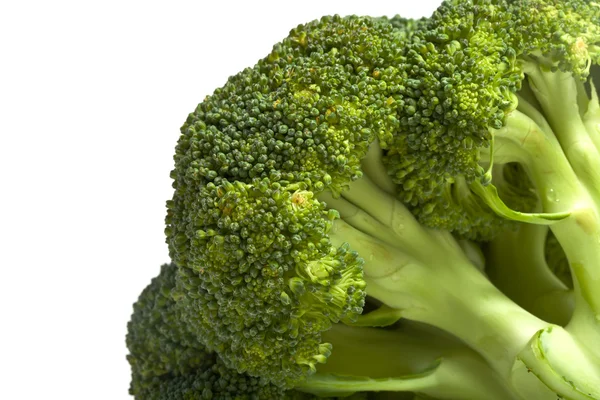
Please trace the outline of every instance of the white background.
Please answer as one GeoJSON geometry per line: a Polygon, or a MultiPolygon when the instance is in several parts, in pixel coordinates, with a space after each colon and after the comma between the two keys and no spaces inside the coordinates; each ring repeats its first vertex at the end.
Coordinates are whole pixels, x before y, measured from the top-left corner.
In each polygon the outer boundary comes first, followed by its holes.
{"type": "Polygon", "coordinates": [[[128,400],[129,371],[124,338],[132,304],[169,256],[163,235],[164,203],[171,195],[172,154],[182,122],[203,98],[225,82],[228,77],[261,58],[296,25],[329,14],[429,16],[440,0],[397,1],[239,1],[27,1],[7,0],[0,4],[0,400],[41,399],[128,400]]]}

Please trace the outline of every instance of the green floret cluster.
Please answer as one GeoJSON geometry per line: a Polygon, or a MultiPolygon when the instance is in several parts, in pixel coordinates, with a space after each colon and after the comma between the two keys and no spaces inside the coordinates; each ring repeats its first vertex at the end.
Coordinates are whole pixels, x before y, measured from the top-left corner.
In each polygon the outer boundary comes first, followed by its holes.
{"type": "Polygon", "coordinates": [[[365,298],[361,259],[345,245],[334,247],[327,235],[337,214],[334,210],[324,210],[324,204],[313,198],[314,193],[304,190],[304,183],[284,185],[256,178],[253,184],[221,182],[219,186],[209,183],[200,190],[201,202],[189,212],[195,215],[194,223],[187,224],[185,233],[192,239],[177,245],[176,251],[185,251],[187,261],[177,260],[188,268],[181,270],[178,281],[181,292],[182,319],[232,366],[259,375],[269,372],[275,363],[287,379],[300,379],[330,354],[330,346],[320,341],[320,333],[339,320],[353,320],[361,313],[365,298]]]}
{"type": "Polygon", "coordinates": [[[398,123],[391,95],[404,79],[396,74],[400,50],[396,44],[394,30],[390,24],[379,23],[370,18],[353,18],[326,17],[320,20],[293,29],[288,37],[274,47],[272,52],[255,66],[231,77],[225,85],[206,98],[188,118],[182,129],[182,135],[176,148],[174,177],[177,190],[182,191],[191,186],[228,179],[250,183],[253,178],[267,178],[271,181],[304,182],[312,189],[320,191],[326,187],[339,193],[349,181],[361,175],[360,162],[367,150],[368,144],[376,136],[384,145],[391,140],[398,123]]]}
{"type": "Polygon", "coordinates": [[[127,344],[130,350],[129,360],[133,374],[131,393],[137,398],[153,400],[175,400],[234,399],[239,400],[262,399],[282,399],[284,391],[260,378],[251,377],[226,368],[216,353],[208,351],[190,330],[189,326],[185,324],[175,300],[178,296],[176,286],[177,269],[175,265],[170,264],[161,266],[161,272],[142,293],[134,306],[134,313],[128,327],[127,344]]]}
{"type": "Polygon", "coordinates": [[[165,233],[171,259],[136,302],[127,337],[132,375],[130,393],[138,400],[345,398],[349,399],[550,400],[600,400],[600,103],[594,80],[600,73],[600,3],[581,0],[447,0],[428,18],[330,16],[298,26],[254,66],[239,72],[197,106],[184,123],[175,149],[172,199],[168,201],[165,233]]]}

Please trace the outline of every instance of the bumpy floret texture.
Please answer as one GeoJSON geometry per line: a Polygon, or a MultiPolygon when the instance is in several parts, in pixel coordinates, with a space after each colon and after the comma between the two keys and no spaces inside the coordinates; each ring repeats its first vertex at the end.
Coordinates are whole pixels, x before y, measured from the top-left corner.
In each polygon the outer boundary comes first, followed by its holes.
{"type": "Polygon", "coordinates": [[[206,350],[182,319],[176,300],[178,296],[176,292],[177,267],[173,264],[161,266],[161,272],[142,293],[134,306],[134,312],[128,326],[127,345],[130,351],[128,359],[132,367],[132,380],[130,392],[136,399],[143,400],[218,400],[234,400],[284,399],[284,391],[261,378],[254,378],[227,368],[216,354],[206,350]]]}
{"type": "Polygon", "coordinates": [[[174,176],[178,185],[202,184],[222,179],[247,182],[256,177],[277,181],[306,182],[311,190],[321,190],[326,187],[339,192],[351,179],[360,176],[360,161],[373,137],[378,136],[385,148],[398,124],[391,94],[399,90],[398,84],[403,79],[395,73],[399,50],[395,42],[395,31],[389,23],[370,18],[327,17],[293,29],[287,38],[275,46],[270,54],[255,65],[230,78],[228,82],[198,106],[185,123],[176,151],[177,168],[174,176]]]}
{"type": "Polygon", "coordinates": [[[585,76],[590,62],[587,42],[598,36],[598,25],[591,23],[594,17],[584,21],[580,17],[598,15],[598,8],[587,2],[553,2],[531,1],[525,7],[518,1],[514,5],[501,1],[446,1],[410,38],[405,47],[403,68],[410,77],[395,102],[402,105],[399,111],[400,128],[385,160],[396,181],[402,188],[400,196],[423,224],[450,230],[462,236],[477,239],[488,239],[505,227],[505,223],[471,195],[467,186],[476,179],[482,179],[484,171],[479,162],[481,149],[490,146],[494,130],[503,127],[507,115],[517,106],[515,94],[520,90],[523,78],[522,61],[530,59],[542,60],[551,68],[573,71],[575,75],[585,76]]]}
{"type": "Polygon", "coordinates": [[[327,235],[336,212],[324,210],[324,204],[314,199],[311,192],[303,190],[304,184],[283,186],[264,180],[251,184],[222,182],[219,186],[210,183],[201,188],[194,229],[188,234],[194,235],[187,256],[194,263],[180,271],[179,284],[182,294],[182,317],[188,326],[200,335],[209,348],[217,351],[233,368],[268,377],[274,368],[286,377],[300,379],[330,354],[330,345],[321,342],[319,334],[341,319],[353,319],[361,313],[365,295],[362,274],[362,260],[345,246],[333,247],[327,235]]]}

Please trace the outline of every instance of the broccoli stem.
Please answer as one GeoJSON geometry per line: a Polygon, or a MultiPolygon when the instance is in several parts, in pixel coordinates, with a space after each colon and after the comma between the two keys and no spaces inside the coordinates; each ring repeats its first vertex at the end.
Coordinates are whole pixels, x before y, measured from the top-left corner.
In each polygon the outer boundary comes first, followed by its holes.
{"type": "Polygon", "coordinates": [[[387,169],[384,165],[381,159],[382,150],[377,139],[371,143],[371,144],[366,155],[362,161],[362,167],[363,173],[369,177],[378,187],[387,193],[394,195],[396,191],[396,186],[388,174],[387,169]]]}
{"type": "Polygon", "coordinates": [[[411,391],[442,399],[487,399],[491,400],[516,399],[515,394],[510,391],[495,372],[477,354],[458,342],[415,326],[405,326],[392,330],[348,327],[337,323],[331,330],[324,333],[323,338],[333,344],[334,350],[327,363],[319,368],[318,374],[312,376],[302,385],[301,390],[321,395],[330,395],[348,393],[359,391],[411,391]]]}
{"type": "Polygon", "coordinates": [[[594,144],[598,152],[600,153],[600,104],[597,91],[594,83],[590,78],[591,94],[591,98],[588,102],[586,111],[583,117],[583,121],[589,134],[590,134],[590,138],[594,144]]]}
{"type": "MultiPolygon", "coordinates": [[[[574,215],[553,227],[553,231],[566,253],[575,282],[576,308],[570,329],[587,332],[585,337],[600,340],[600,208],[600,154],[596,145],[599,141],[597,126],[585,123],[583,119],[593,120],[594,109],[598,107],[597,96],[593,96],[585,110],[580,110],[581,100],[577,101],[582,91],[576,80],[570,74],[559,72],[546,72],[531,64],[526,64],[525,71],[528,75],[532,89],[546,116],[548,121],[560,144],[562,157],[547,160],[545,168],[534,163],[539,172],[545,174],[534,181],[545,181],[551,183],[552,196],[541,196],[545,210],[552,208],[570,208],[575,210],[574,215]],[[561,161],[557,166],[552,161],[561,161]]],[[[600,358],[600,349],[592,349],[596,356],[600,358]]]]}
{"type": "Polygon", "coordinates": [[[591,135],[582,119],[586,110],[581,110],[579,100],[581,91],[578,84],[578,80],[568,73],[558,72],[544,72],[537,65],[526,64],[525,71],[529,77],[530,85],[543,110],[547,120],[557,138],[566,157],[579,180],[596,201],[600,199],[600,154],[590,136],[598,135],[596,130],[591,135]]]}
{"type": "Polygon", "coordinates": [[[447,263],[433,267],[415,263],[409,264],[390,273],[373,276],[369,275],[369,265],[365,267],[367,287],[370,295],[382,301],[389,306],[401,309],[405,318],[433,325],[458,337],[482,355],[497,372],[507,379],[517,356],[533,335],[548,324],[533,316],[514,303],[498,290],[478,271],[465,260],[456,265],[447,263]],[[472,299],[482,299],[475,303],[472,299]]]}
{"type": "Polygon", "coordinates": [[[368,294],[388,306],[400,310],[405,318],[434,326],[454,335],[478,352],[506,382],[518,382],[516,389],[521,393],[538,393],[536,399],[555,399],[557,394],[570,399],[579,399],[579,385],[592,394],[596,382],[593,377],[597,369],[575,339],[560,327],[541,320],[527,312],[509,299],[492,284],[463,255],[450,253],[443,244],[440,251],[433,239],[427,240],[430,257],[425,260],[420,260],[391,245],[387,244],[356,229],[342,220],[335,222],[331,232],[332,244],[337,245],[348,242],[366,259],[364,270],[368,294]],[[539,352],[538,348],[546,348],[547,342],[554,342],[552,348],[561,349],[549,355],[539,352]]]}
{"type": "Polygon", "coordinates": [[[600,341],[600,187],[600,157],[596,144],[597,128],[589,132],[590,123],[585,124],[586,111],[594,109],[593,98],[587,106],[587,110],[581,110],[581,88],[572,76],[566,73],[543,71],[537,66],[526,64],[525,71],[529,78],[530,86],[544,114],[543,120],[534,110],[526,110],[529,116],[517,111],[508,116],[506,126],[495,133],[495,138],[519,147],[518,154],[538,192],[544,212],[572,211],[569,217],[551,226],[552,231],[563,248],[569,262],[574,282],[574,293],[575,307],[573,315],[565,331],[540,333],[529,347],[535,359],[545,359],[547,368],[533,372],[551,381],[554,390],[562,390],[566,385],[572,388],[574,398],[588,398],[593,395],[600,397],[598,378],[600,374],[600,349],[597,345],[600,341]],[[551,341],[558,350],[549,356],[543,351],[551,341]],[[557,354],[565,355],[571,362],[558,358],[557,354]],[[564,377],[561,382],[551,377],[564,377]]]}
{"type": "MultiPolygon", "coordinates": [[[[435,326],[458,337],[481,355],[505,381],[518,381],[518,389],[520,393],[548,392],[537,397],[541,399],[553,399],[556,393],[568,398],[578,398],[577,390],[568,383],[580,374],[577,367],[572,370],[561,365],[554,366],[559,360],[542,357],[532,350],[557,337],[570,336],[560,327],[538,319],[509,299],[497,288],[469,261],[456,241],[448,232],[428,229],[420,225],[403,205],[370,181],[369,176],[352,183],[336,202],[342,219],[334,222],[330,234],[332,244],[338,246],[348,243],[365,259],[364,273],[369,295],[390,307],[400,310],[405,318],[435,326]],[[355,218],[357,209],[361,210],[359,224],[355,218]],[[351,210],[350,218],[346,219],[347,210],[351,210]],[[540,375],[543,384],[535,377],[540,375]]],[[[591,365],[572,340],[564,346],[570,350],[569,365],[591,365]]],[[[529,118],[521,114],[523,121],[535,126],[529,118]]],[[[582,385],[587,389],[587,379],[582,385]]],[[[532,134],[530,141],[538,137],[532,134]]],[[[582,324],[579,329],[586,329],[582,324]]]]}
{"type": "MultiPolygon", "coordinates": [[[[402,310],[406,318],[434,325],[459,337],[478,351],[501,373],[508,377],[516,355],[536,332],[548,325],[516,305],[491,284],[466,257],[457,243],[448,233],[427,229],[418,224],[406,209],[398,201],[388,203],[388,215],[380,203],[374,202],[376,209],[371,213],[386,215],[393,231],[393,237],[387,232],[382,235],[373,236],[352,226],[352,218],[348,222],[341,211],[341,221],[335,221],[329,237],[334,245],[349,243],[365,258],[365,277],[369,294],[389,306],[402,310]],[[402,217],[403,224],[394,224],[396,217],[388,217],[392,210],[394,216],[398,215],[402,217]],[[472,321],[479,321],[478,329],[472,329],[472,321]],[[486,300],[474,304],[474,298],[486,300]],[[389,243],[395,241],[395,246],[389,243]]],[[[371,188],[372,197],[388,196],[371,188]]],[[[374,224],[381,223],[376,218],[370,217],[374,224]]],[[[355,186],[351,191],[362,186],[355,186]]]]}
{"type": "Polygon", "coordinates": [[[515,160],[523,163],[539,195],[544,212],[552,213],[571,210],[572,215],[550,227],[564,249],[570,264],[575,283],[576,317],[578,308],[587,307],[596,315],[600,314],[600,244],[600,224],[598,218],[598,201],[594,201],[592,196],[586,189],[572,167],[555,135],[544,130],[529,117],[518,111],[514,111],[507,119],[507,125],[495,133],[495,139],[505,144],[501,151],[514,151],[515,160]],[[589,304],[583,307],[582,302],[589,304]]]}
{"type": "Polygon", "coordinates": [[[502,232],[489,243],[486,254],[488,276],[495,285],[518,304],[535,315],[547,321],[563,326],[569,322],[573,311],[573,294],[552,272],[546,263],[544,250],[548,227],[539,225],[522,223],[515,229],[502,232]]]}

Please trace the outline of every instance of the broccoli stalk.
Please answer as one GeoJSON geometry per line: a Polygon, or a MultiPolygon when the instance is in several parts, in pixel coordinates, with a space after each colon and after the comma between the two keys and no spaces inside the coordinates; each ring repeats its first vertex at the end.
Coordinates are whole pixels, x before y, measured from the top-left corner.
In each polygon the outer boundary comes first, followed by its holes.
{"type": "MultiPolygon", "coordinates": [[[[598,109],[597,95],[581,103],[582,89],[576,78],[567,73],[542,71],[542,67],[526,64],[524,70],[539,106],[530,104],[525,99],[519,98],[520,110],[508,115],[506,126],[494,133],[496,142],[505,144],[500,151],[507,158],[511,152],[514,159],[524,165],[539,195],[544,211],[571,210],[571,216],[550,227],[566,254],[574,281],[574,313],[565,330],[577,340],[576,348],[585,354],[590,361],[584,364],[590,372],[589,376],[582,372],[579,376],[592,382],[599,372],[600,350],[594,343],[600,343],[600,245],[599,239],[600,235],[600,201],[598,185],[600,181],[600,155],[595,144],[599,133],[596,126],[589,122],[590,115],[586,111],[598,109]]],[[[563,359],[552,373],[567,375],[563,359]]]]}
{"type": "Polygon", "coordinates": [[[320,367],[317,374],[311,376],[297,389],[322,396],[329,396],[360,391],[414,392],[440,399],[502,399],[506,400],[517,398],[481,357],[458,341],[422,327],[406,324],[390,329],[358,328],[337,324],[323,336],[332,343],[335,350],[329,358],[327,363],[320,367]]]}
{"type": "Polygon", "coordinates": [[[527,312],[499,291],[465,255],[460,246],[450,233],[426,228],[419,224],[408,210],[397,200],[387,194],[371,181],[370,176],[364,176],[351,184],[349,190],[342,192],[338,199],[325,195],[327,205],[339,211],[341,219],[334,222],[330,237],[333,243],[352,243],[354,249],[366,259],[364,271],[369,295],[381,301],[388,306],[401,311],[402,317],[435,326],[458,337],[482,355],[503,378],[509,380],[511,372],[519,354],[539,331],[558,327],[541,320],[527,312]]]}
{"type": "Polygon", "coordinates": [[[571,317],[573,310],[573,292],[556,276],[548,265],[545,257],[546,239],[548,232],[548,226],[521,223],[519,226],[501,233],[492,240],[488,245],[485,253],[487,265],[486,272],[492,282],[509,297],[521,306],[533,314],[547,321],[563,326],[567,324],[571,317]]]}
{"type": "Polygon", "coordinates": [[[568,398],[579,398],[583,392],[593,395],[596,367],[573,336],[561,327],[541,320],[523,309],[503,294],[467,259],[459,245],[449,233],[423,228],[403,205],[374,184],[366,176],[351,184],[349,190],[342,192],[340,198],[327,197],[327,204],[340,212],[341,220],[336,220],[330,233],[331,243],[352,243],[354,249],[366,259],[364,271],[369,295],[381,301],[388,306],[401,311],[402,317],[436,326],[458,337],[482,355],[498,374],[508,381],[514,381],[521,393],[536,393],[540,397],[545,390],[549,399],[557,393],[568,398]],[[559,360],[553,355],[540,355],[536,349],[551,342],[552,349],[562,356],[559,360]],[[534,378],[526,379],[520,375],[531,370],[547,388],[534,378]],[[562,375],[554,375],[555,370],[561,371],[562,375]],[[522,363],[527,369],[520,369],[522,363]]]}
{"type": "MultiPolygon", "coordinates": [[[[435,228],[445,228],[465,237],[488,241],[517,221],[550,225],[569,262],[574,283],[574,312],[565,329],[546,323],[514,356],[555,393],[567,398],[600,398],[600,392],[600,301],[600,255],[599,204],[600,160],[598,132],[598,100],[592,85],[592,95],[588,97],[584,83],[591,65],[600,62],[600,9],[597,3],[577,0],[563,1],[457,1],[445,1],[426,23],[414,33],[407,44],[406,59],[407,88],[398,100],[403,106],[400,116],[401,131],[384,159],[395,183],[400,186],[399,197],[422,224],[435,228]],[[541,203],[541,213],[530,214],[514,211],[502,200],[494,179],[495,165],[499,163],[520,163],[541,203]]],[[[527,317],[515,320],[526,330],[536,324],[528,324],[527,317]]],[[[516,385],[525,388],[521,381],[514,380],[516,385]]],[[[446,262],[456,265],[449,256],[446,262]]],[[[534,253],[540,249],[525,249],[534,253]]]]}
{"type": "MultiPolygon", "coordinates": [[[[348,190],[342,192],[339,198],[326,194],[319,196],[330,206],[340,212],[341,220],[335,221],[330,236],[333,244],[352,243],[354,249],[367,260],[364,271],[369,295],[381,301],[388,306],[400,310],[402,317],[436,326],[455,335],[481,354],[496,371],[507,380],[518,382],[520,393],[535,392],[540,393],[540,385],[538,381],[523,379],[518,375],[521,362],[550,389],[548,396],[553,396],[552,392],[576,398],[584,391],[592,394],[596,367],[569,332],[560,327],[539,319],[526,311],[504,295],[468,260],[458,243],[448,232],[427,229],[420,225],[403,205],[373,182],[378,181],[385,188],[387,176],[379,175],[374,179],[367,175],[350,184],[348,190]],[[554,349],[573,363],[566,364],[552,357],[542,358],[532,349],[552,341],[554,349]],[[565,365],[584,365],[587,372],[580,373],[578,367],[571,371],[565,365]],[[552,375],[558,369],[563,375],[552,375]]],[[[376,152],[370,152],[364,162],[371,165],[372,174],[383,169],[372,167],[378,164],[376,152]]],[[[535,248],[530,248],[527,254],[536,255],[535,248]]],[[[543,251],[538,248],[537,256],[543,257],[543,251]]]]}
{"type": "MultiPolygon", "coordinates": [[[[588,107],[591,111],[600,107],[596,96],[580,105],[582,90],[577,78],[568,73],[554,72],[544,72],[540,66],[528,64],[523,67],[549,126],[543,133],[547,140],[535,150],[526,145],[530,160],[526,165],[531,171],[531,177],[541,194],[540,198],[546,210],[564,209],[572,210],[573,216],[552,227],[552,231],[561,244],[569,260],[576,287],[575,293],[576,309],[574,317],[576,321],[580,320],[587,311],[593,313],[592,319],[597,320],[600,316],[600,286],[592,284],[600,281],[600,244],[598,240],[600,236],[600,185],[600,157],[599,148],[595,144],[600,134],[597,124],[590,123],[594,118],[587,113],[588,107]],[[544,163],[540,162],[538,157],[548,150],[556,157],[546,159],[544,163]]],[[[600,349],[592,349],[599,355],[600,349]]]]}

